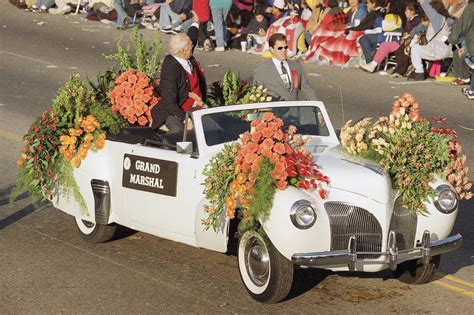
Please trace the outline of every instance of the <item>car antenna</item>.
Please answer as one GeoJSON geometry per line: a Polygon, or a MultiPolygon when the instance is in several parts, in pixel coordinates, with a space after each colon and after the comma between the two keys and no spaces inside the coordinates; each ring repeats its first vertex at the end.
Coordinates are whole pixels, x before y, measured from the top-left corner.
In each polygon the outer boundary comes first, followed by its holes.
{"type": "Polygon", "coordinates": [[[342,123],[343,125],[345,121],[344,112],[344,105],[343,98],[342,87],[343,86],[339,85],[340,95],[341,104],[342,116],[342,123]]]}

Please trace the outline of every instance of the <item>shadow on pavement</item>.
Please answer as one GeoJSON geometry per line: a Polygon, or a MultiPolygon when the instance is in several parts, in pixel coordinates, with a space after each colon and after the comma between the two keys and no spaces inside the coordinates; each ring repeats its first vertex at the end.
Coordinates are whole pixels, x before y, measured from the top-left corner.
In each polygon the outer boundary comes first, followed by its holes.
{"type": "Polygon", "coordinates": [[[289,293],[285,300],[290,300],[307,292],[314,288],[326,278],[334,272],[322,269],[303,269],[297,268],[295,270],[292,288],[289,293]]]}
{"type": "Polygon", "coordinates": [[[42,204],[32,203],[34,204],[30,204],[5,218],[5,219],[0,220],[0,230],[1,230],[10,225],[18,221],[39,209],[42,208],[42,204]]]}

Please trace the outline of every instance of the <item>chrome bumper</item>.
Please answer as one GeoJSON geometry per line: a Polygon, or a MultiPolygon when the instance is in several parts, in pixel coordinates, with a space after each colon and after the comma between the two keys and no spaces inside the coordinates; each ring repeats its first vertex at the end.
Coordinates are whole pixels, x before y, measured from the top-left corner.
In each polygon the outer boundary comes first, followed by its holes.
{"type": "Polygon", "coordinates": [[[422,242],[421,246],[409,249],[399,251],[396,245],[395,232],[390,230],[387,249],[387,252],[356,252],[356,239],[354,235],[349,238],[348,249],[322,252],[304,253],[297,253],[292,256],[292,262],[296,265],[310,267],[321,267],[339,265],[347,265],[351,271],[355,271],[355,263],[360,262],[369,264],[378,263],[387,263],[392,270],[396,269],[397,265],[405,261],[418,259],[422,259],[424,264],[428,264],[433,256],[435,256],[452,251],[460,247],[463,239],[461,234],[457,234],[441,240],[433,241],[430,240],[430,232],[426,230],[423,234],[422,242]],[[374,255],[385,256],[385,260],[358,259],[358,255],[374,255]]]}

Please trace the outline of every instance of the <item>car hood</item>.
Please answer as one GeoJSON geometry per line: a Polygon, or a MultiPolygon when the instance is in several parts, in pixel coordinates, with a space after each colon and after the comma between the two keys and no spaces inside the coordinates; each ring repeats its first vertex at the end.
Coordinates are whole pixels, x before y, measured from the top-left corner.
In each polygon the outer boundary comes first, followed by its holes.
{"type": "Polygon", "coordinates": [[[391,182],[390,178],[380,165],[372,161],[353,156],[344,151],[340,145],[332,146],[327,146],[318,144],[314,145],[309,144],[308,148],[314,157],[314,161],[319,165],[323,174],[329,177],[330,184],[330,188],[338,189],[361,195],[383,204],[387,204],[391,198],[392,193],[391,182]]]}

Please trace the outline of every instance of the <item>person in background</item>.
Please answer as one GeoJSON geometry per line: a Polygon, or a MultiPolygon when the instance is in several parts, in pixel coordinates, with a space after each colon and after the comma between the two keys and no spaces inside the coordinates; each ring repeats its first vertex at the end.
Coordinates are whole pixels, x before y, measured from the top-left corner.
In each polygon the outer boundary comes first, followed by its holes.
{"type": "Polygon", "coordinates": [[[247,49],[255,48],[264,42],[264,38],[266,34],[268,27],[268,23],[264,16],[265,12],[264,7],[256,7],[255,12],[255,16],[250,22],[247,26],[240,31],[241,35],[239,41],[247,41],[248,45],[247,49]]]}
{"type": "Polygon", "coordinates": [[[257,84],[265,86],[268,90],[268,94],[276,101],[317,100],[316,94],[314,90],[310,85],[307,76],[299,62],[287,60],[288,43],[285,34],[277,33],[270,36],[269,41],[270,51],[272,55],[272,59],[255,69],[253,81],[257,84]]]}
{"type": "Polygon", "coordinates": [[[361,65],[369,63],[373,61],[373,57],[372,53],[375,52],[377,46],[381,39],[379,35],[382,33],[382,22],[384,19],[385,14],[385,10],[383,6],[384,2],[383,0],[369,0],[367,3],[368,9],[370,13],[368,14],[366,19],[357,27],[349,28],[347,29],[353,30],[361,27],[366,21],[369,17],[373,17],[372,27],[371,25],[366,29],[364,29],[364,35],[359,38],[359,43],[363,53],[363,58],[360,63],[361,65]]]}
{"type": "Polygon", "coordinates": [[[182,23],[187,20],[192,18],[192,0],[165,0],[165,2],[161,4],[160,9],[160,17],[159,19],[160,31],[167,34],[176,34],[184,30],[182,23]]]}
{"type": "Polygon", "coordinates": [[[426,45],[414,44],[411,49],[411,62],[414,68],[414,72],[407,78],[410,80],[417,81],[421,81],[425,79],[425,71],[423,61],[424,60],[434,61],[452,57],[452,51],[450,46],[445,43],[450,33],[450,21],[449,14],[441,1],[442,0],[432,0],[430,3],[429,0],[420,0],[420,4],[423,10],[429,19],[430,23],[427,30],[426,35],[428,42],[426,45]]]}
{"type": "Polygon", "coordinates": [[[361,23],[360,22],[364,20],[368,13],[367,6],[364,0],[349,0],[349,11],[346,13],[347,17],[347,23],[346,27],[349,28],[357,26],[361,23]]]}
{"type": "Polygon", "coordinates": [[[141,9],[142,5],[146,4],[144,0],[114,0],[113,6],[117,13],[117,18],[116,25],[117,29],[123,29],[121,30],[127,29],[130,23],[130,19],[134,16],[135,12],[141,9]]]}
{"type": "Polygon", "coordinates": [[[469,67],[471,73],[470,84],[470,88],[463,88],[462,91],[470,100],[474,100],[474,27],[474,0],[470,0],[468,6],[464,10],[460,18],[455,21],[452,27],[452,30],[447,41],[453,45],[462,45],[458,50],[458,54],[466,56],[465,61],[469,67]]]}
{"type": "MultiPolygon", "coordinates": [[[[207,88],[204,73],[200,65],[193,55],[193,42],[189,36],[183,33],[172,36],[169,45],[169,54],[164,58],[160,74],[160,92],[161,98],[158,104],[152,110],[152,115],[153,119],[152,126],[153,129],[158,129],[165,125],[169,133],[177,133],[183,131],[184,125],[185,112],[201,108],[205,106],[207,88]]],[[[198,28],[192,26],[189,30],[192,34],[193,40],[197,41],[198,28]]]]}
{"type": "Polygon", "coordinates": [[[227,30],[226,19],[232,4],[232,0],[210,0],[210,5],[214,26],[215,35],[216,39],[216,45],[215,52],[225,52],[225,44],[227,41],[227,30]]]}
{"type": "Polygon", "coordinates": [[[199,34],[196,48],[201,49],[205,49],[203,48],[209,49],[210,44],[206,44],[206,47],[204,47],[204,43],[209,40],[209,33],[207,29],[207,25],[210,19],[210,11],[209,0],[192,0],[192,11],[193,17],[197,18],[199,25],[198,30],[199,28],[199,34]]]}
{"type": "Polygon", "coordinates": [[[267,18],[270,25],[279,19],[285,16],[286,11],[285,10],[285,1],[283,0],[274,0],[273,5],[271,8],[271,13],[266,15],[267,18]]]}

